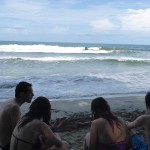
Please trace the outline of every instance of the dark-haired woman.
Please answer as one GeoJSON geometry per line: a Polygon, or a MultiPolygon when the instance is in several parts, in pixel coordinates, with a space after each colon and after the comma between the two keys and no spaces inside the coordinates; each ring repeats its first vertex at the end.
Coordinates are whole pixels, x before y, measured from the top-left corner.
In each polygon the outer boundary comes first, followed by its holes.
{"type": "Polygon", "coordinates": [[[42,149],[45,145],[45,143],[46,143],[47,147],[54,147],[51,149],[56,150],[67,150],[69,149],[67,143],[62,142],[52,131],[49,126],[50,119],[51,115],[51,107],[50,103],[48,99],[44,97],[39,97],[34,100],[29,108],[29,111],[24,115],[20,121],[16,126],[13,132],[13,134],[11,138],[10,150],[33,150],[42,149]],[[43,140],[43,147],[41,144],[43,140]],[[46,142],[45,142],[44,144],[44,138],[46,142]]]}
{"type": "Polygon", "coordinates": [[[91,125],[91,127],[90,132],[86,135],[85,140],[84,146],[84,150],[128,150],[126,149],[130,150],[131,149],[127,147],[127,129],[124,121],[120,118],[119,118],[112,113],[110,107],[105,99],[101,97],[97,97],[99,98],[94,99],[91,104],[91,110],[93,119],[94,119],[91,125]]]}

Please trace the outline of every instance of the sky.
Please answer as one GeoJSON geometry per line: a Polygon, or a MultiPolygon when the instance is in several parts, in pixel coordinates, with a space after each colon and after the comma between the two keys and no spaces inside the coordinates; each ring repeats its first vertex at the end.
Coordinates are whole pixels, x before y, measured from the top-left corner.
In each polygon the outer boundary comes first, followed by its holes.
{"type": "Polygon", "coordinates": [[[0,0],[0,41],[28,41],[51,42],[65,42],[90,43],[131,44],[143,44],[150,45],[150,0],[0,0]]]}

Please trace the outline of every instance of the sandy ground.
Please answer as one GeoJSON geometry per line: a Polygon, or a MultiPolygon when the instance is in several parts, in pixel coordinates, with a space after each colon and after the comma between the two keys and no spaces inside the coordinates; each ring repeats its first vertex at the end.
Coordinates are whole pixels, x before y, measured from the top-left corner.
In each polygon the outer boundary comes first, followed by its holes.
{"type": "MultiPolygon", "coordinates": [[[[91,114],[90,110],[91,100],[84,99],[86,100],[71,100],[55,101],[51,101],[52,109],[52,121],[55,121],[56,118],[66,117],[68,118],[64,123],[62,127],[57,131],[63,140],[67,141],[69,144],[72,150],[83,150],[83,146],[84,138],[87,132],[89,131],[91,122],[91,114]]],[[[130,121],[134,119],[141,114],[145,113],[145,109],[144,96],[131,96],[127,97],[121,97],[109,98],[105,98],[108,102],[110,105],[113,112],[117,115],[122,117],[126,120],[130,121]]],[[[25,104],[21,106],[22,114],[23,114],[27,111],[30,104],[25,104]]]]}

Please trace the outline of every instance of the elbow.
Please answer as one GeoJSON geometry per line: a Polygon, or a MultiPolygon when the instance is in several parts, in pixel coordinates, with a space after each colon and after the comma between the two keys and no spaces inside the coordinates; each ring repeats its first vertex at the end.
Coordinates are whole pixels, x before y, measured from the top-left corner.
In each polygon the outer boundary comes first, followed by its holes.
{"type": "Polygon", "coordinates": [[[55,146],[59,148],[63,146],[63,144],[60,140],[60,142],[58,142],[55,146]]]}
{"type": "Polygon", "coordinates": [[[69,150],[70,148],[69,144],[65,141],[62,141],[64,142],[60,142],[62,143],[56,147],[58,148],[65,149],[65,150],[69,150]]]}

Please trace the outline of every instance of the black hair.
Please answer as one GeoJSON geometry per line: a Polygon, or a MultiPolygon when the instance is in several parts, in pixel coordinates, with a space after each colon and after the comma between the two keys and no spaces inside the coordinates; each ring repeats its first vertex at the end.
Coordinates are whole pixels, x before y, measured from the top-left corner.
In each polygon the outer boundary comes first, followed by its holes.
{"type": "Polygon", "coordinates": [[[27,92],[28,91],[28,87],[31,87],[33,85],[27,82],[23,81],[21,82],[19,82],[16,87],[15,92],[15,97],[18,98],[20,97],[20,93],[23,92],[27,92]]]}
{"type": "Polygon", "coordinates": [[[146,107],[150,108],[150,92],[148,92],[145,97],[145,101],[146,107]]]}
{"type": "Polygon", "coordinates": [[[32,103],[29,108],[29,111],[23,116],[21,120],[22,120],[18,127],[19,128],[23,127],[24,126],[28,123],[34,119],[42,119],[43,121],[44,122],[49,125],[49,124],[51,117],[51,105],[49,100],[45,97],[39,96],[41,97],[37,97],[32,103]]]}
{"type": "Polygon", "coordinates": [[[103,118],[107,120],[111,126],[114,131],[114,123],[112,122],[115,122],[118,128],[119,128],[121,124],[118,118],[112,113],[109,105],[106,100],[102,97],[98,97],[94,99],[93,100],[91,104],[91,110],[93,118],[94,119],[103,118]]]}

